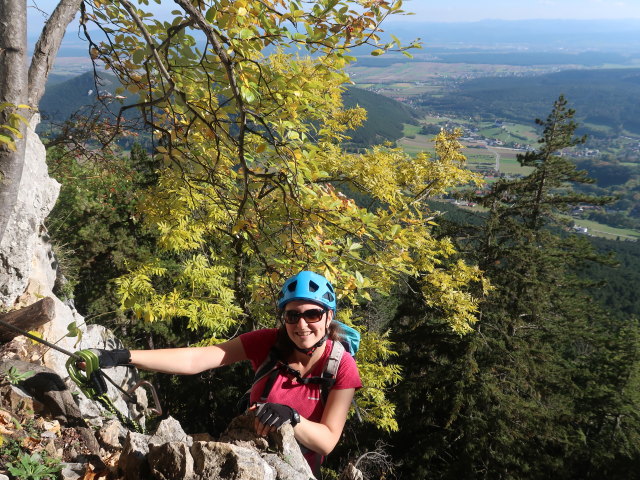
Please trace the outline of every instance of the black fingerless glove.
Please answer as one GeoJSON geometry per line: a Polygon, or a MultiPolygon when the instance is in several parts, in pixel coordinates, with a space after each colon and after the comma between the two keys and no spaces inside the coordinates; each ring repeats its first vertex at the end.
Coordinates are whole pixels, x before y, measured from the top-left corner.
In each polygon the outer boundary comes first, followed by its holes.
{"type": "Polygon", "coordinates": [[[131,357],[130,351],[127,349],[116,349],[112,350],[96,349],[91,349],[92,352],[95,353],[98,358],[99,362],[99,366],[103,368],[109,368],[121,365],[125,365],[130,363],[131,357]]]}
{"type": "Polygon", "coordinates": [[[261,423],[267,426],[273,426],[277,428],[289,423],[293,426],[297,425],[300,421],[300,416],[296,410],[289,406],[277,403],[261,403],[256,411],[256,416],[261,423]]]}

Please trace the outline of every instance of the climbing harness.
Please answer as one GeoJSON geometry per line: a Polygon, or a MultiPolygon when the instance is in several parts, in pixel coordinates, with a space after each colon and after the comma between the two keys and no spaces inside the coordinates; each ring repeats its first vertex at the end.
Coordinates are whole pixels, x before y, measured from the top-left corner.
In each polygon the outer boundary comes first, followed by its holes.
{"type": "Polygon", "coordinates": [[[299,371],[292,368],[280,360],[276,348],[271,349],[267,358],[257,370],[254,379],[253,384],[255,384],[264,377],[269,376],[265,385],[260,398],[260,402],[265,402],[277,378],[280,373],[289,374],[295,377],[297,382],[301,384],[318,384],[320,388],[322,404],[326,403],[330,390],[335,383],[337,372],[342,356],[345,351],[344,346],[338,341],[333,342],[331,352],[321,375],[322,376],[302,377],[299,371]]]}
{"type": "Polygon", "coordinates": [[[144,429],[138,421],[143,414],[142,412],[133,420],[118,410],[107,395],[107,380],[122,393],[128,403],[141,407],[133,393],[140,387],[144,386],[151,392],[155,406],[147,410],[155,415],[161,415],[162,413],[157,392],[150,382],[144,380],[137,382],[130,390],[125,390],[114,382],[111,378],[100,369],[98,356],[90,349],[71,352],[8,323],[0,320],[0,325],[70,357],[66,363],[66,368],[71,379],[76,383],[83,394],[89,399],[97,402],[116,417],[126,428],[139,433],[144,433],[144,429]],[[85,363],[84,370],[79,367],[79,362],[85,363]]]}
{"type": "MultiPolygon", "coordinates": [[[[332,349],[325,364],[321,375],[313,377],[302,377],[299,372],[280,360],[278,352],[275,346],[270,349],[266,359],[256,370],[251,386],[238,402],[241,412],[250,406],[250,392],[254,385],[264,378],[268,377],[259,401],[265,402],[279,374],[289,374],[295,377],[298,383],[305,384],[320,384],[320,398],[323,404],[327,401],[331,389],[335,383],[338,370],[342,356],[346,352],[354,357],[360,346],[360,333],[355,329],[341,322],[334,320],[339,326],[341,333],[341,340],[333,342],[332,349]]],[[[355,400],[352,400],[358,420],[362,422],[360,412],[355,400]]]]}

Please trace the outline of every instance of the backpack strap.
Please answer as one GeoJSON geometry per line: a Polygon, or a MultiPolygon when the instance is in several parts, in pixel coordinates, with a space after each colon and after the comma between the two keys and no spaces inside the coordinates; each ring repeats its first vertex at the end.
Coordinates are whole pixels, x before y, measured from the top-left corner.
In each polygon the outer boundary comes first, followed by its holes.
{"type": "Polygon", "coordinates": [[[326,403],[330,390],[336,382],[337,372],[338,371],[342,356],[346,349],[340,341],[333,341],[332,349],[321,376],[322,380],[320,384],[322,402],[326,403]]]}
{"type": "Polygon", "coordinates": [[[278,368],[278,355],[275,346],[270,349],[268,354],[264,361],[256,370],[251,386],[243,395],[239,400],[237,404],[237,410],[241,413],[245,412],[250,406],[250,396],[252,387],[259,381],[267,375],[271,375],[271,379],[267,381],[268,390],[266,388],[261,397],[261,401],[265,401],[279,371],[278,368]]]}
{"type": "Polygon", "coordinates": [[[273,386],[278,375],[282,372],[293,375],[299,383],[306,384],[319,384],[321,392],[321,399],[323,403],[326,403],[330,390],[335,383],[338,369],[343,355],[345,351],[345,348],[340,341],[333,341],[332,349],[326,363],[321,376],[311,377],[302,377],[298,371],[293,369],[279,360],[276,349],[271,347],[268,356],[256,371],[252,385],[253,386],[264,377],[269,376],[261,395],[260,401],[265,402],[273,386]]]}

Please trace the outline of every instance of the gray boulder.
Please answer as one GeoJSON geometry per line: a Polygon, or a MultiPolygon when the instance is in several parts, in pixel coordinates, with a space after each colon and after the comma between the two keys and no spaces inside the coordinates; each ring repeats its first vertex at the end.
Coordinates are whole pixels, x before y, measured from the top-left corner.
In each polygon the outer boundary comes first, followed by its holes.
{"type": "Polygon", "coordinates": [[[276,473],[262,458],[259,453],[255,450],[231,444],[219,442],[195,442],[191,450],[194,464],[194,470],[199,480],[277,480],[276,473]]]}
{"type": "Polygon", "coordinates": [[[125,480],[142,480],[150,477],[149,466],[147,459],[149,451],[149,447],[148,443],[150,436],[133,432],[128,432],[126,441],[118,462],[118,468],[123,472],[125,480]]]}
{"type": "Polygon", "coordinates": [[[148,457],[147,457],[152,477],[161,480],[173,480],[177,479],[188,480],[192,480],[196,478],[194,471],[194,461],[189,446],[183,442],[170,442],[159,445],[150,445],[148,457]]]}

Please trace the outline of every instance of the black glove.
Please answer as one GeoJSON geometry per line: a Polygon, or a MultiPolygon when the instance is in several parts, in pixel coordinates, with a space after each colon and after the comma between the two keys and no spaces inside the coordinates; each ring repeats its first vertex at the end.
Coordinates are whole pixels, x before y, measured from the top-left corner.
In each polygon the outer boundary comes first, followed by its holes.
{"type": "Polygon", "coordinates": [[[259,405],[256,411],[256,416],[261,423],[267,426],[273,426],[277,428],[290,422],[293,427],[300,422],[300,416],[296,410],[289,406],[277,403],[265,403],[259,405]]]}
{"type": "Polygon", "coordinates": [[[129,364],[131,359],[131,355],[129,349],[116,349],[112,350],[96,349],[91,349],[92,352],[95,353],[98,358],[100,367],[105,368],[115,367],[116,366],[129,364]]]}

